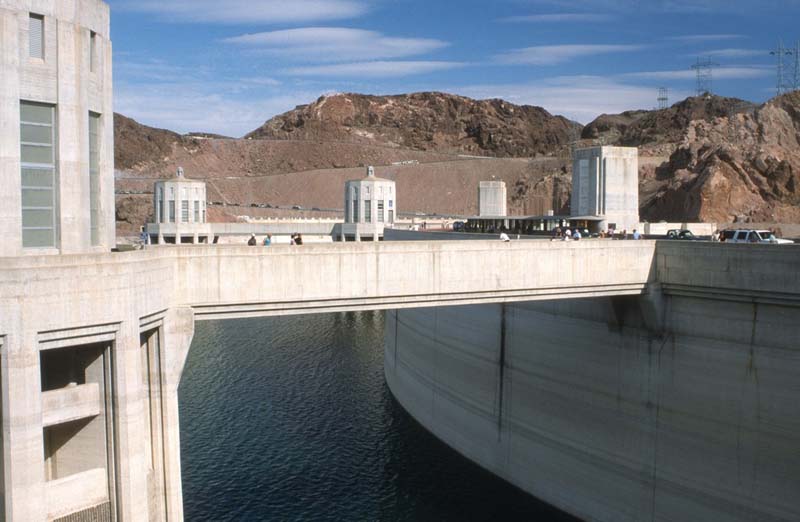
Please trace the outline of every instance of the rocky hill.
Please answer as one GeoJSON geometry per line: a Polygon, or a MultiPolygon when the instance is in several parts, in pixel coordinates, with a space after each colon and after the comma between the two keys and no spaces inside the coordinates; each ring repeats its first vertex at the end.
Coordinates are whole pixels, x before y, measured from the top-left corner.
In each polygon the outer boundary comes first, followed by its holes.
{"type": "Polygon", "coordinates": [[[762,106],[709,121],[701,119],[690,122],[679,146],[667,162],[656,170],[654,182],[659,186],[650,196],[642,201],[642,216],[650,220],[669,219],[679,216],[686,219],[721,222],[747,222],[800,223],[800,90],[771,100],[762,106]]]}
{"type": "Polygon", "coordinates": [[[751,103],[738,99],[709,95],[700,97],[690,97],[666,109],[649,111],[630,111],[615,115],[602,115],[583,129],[581,138],[586,139],[603,140],[605,144],[624,146],[657,146],[681,143],[691,123],[698,120],[710,122],[717,118],[726,118],[732,114],[749,111],[755,106],[751,103]]]}
{"type": "MultiPolygon", "coordinates": [[[[507,182],[510,212],[531,215],[551,210],[567,213],[571,183],[571,163],[566,145],[577,128],[569,121],[533,107],[520,107],[497,100],[476,101],[454,96],[428,93],[393,97],[339,95],[326,97],[272,119],[245,139],[232,139],[201,133],[185,135],[145,126],[121,115],[115,116],[117,215],[121,233],[138,228],[149,216],[153,180],[173,175],[178,166],[184,167],[188,177],[208,180],[209,199],[226,205],[214,207],[214,220],[230,220],[239,214],[280,215],[291,211],[255,209],[265,204],[339,209],[342,182],[362,175],[364,165],[377,165],[382,176],[396,179],[404,211],[471,215],[477,212],[477,182],[493,178],[507,182]],[[511,156],[505,158],[477,159],[466,156],[511,156]]],[[[779,222],[800,224],[800,94],[794,92],[757,107],[740,100],[710,96],[691,98],[661,111],[634,111],[600,117],[583,130],[583,143],[640,146],[640,195],[642,219],[652,221],[779,222]]]]}
{"type": "Polygon", "coordinates": [[[304,105],[268,121],[263,126],[248,134],[245,138],[262,139],[291,139],[325,141],[340,141],[365,144],[377,144],[418,150],[498,157],[531,157],[555,152],[568,144],[571,129],[580,129],[579,125],[562,117],[552,115],[540,107],[520,106],[500,100],[475,100],[459,96],[435,92],[392,96],[375,96],[356,94],[338,94],[322,97],[312,104],[304,105]]]}

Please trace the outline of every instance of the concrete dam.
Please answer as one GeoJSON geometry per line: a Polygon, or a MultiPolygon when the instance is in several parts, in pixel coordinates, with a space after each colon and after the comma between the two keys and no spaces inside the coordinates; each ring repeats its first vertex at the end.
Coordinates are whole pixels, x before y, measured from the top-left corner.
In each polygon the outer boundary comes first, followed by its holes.
{"type": "Polygon", "coordinates": [[[477,463],[541,499],[586,520],[796,520],[800,514],[799,394],[800,262],[796,247],[640,241],[548,242],[436,241],[418,242],[350,243],[296,247],[173,247],[130,253],[0,258],[0,340],[2,344],[3,448],[3,507],[6,521],[87,520],[156,521],[183,519],[180,456],[178,386],[197,320],[377,309],[387,309],[385,380],[402,405],[431,432],[477,463]]]}
{"type": "Polygon", "coordinates": [[[584,520],[601,521],[787,521],[800,519],[800,436],[800,315],[799,300],[785,291],[798,286],[797,250],[742,250],[718,245],[660,242],[656,250],[656,295],[585,298],[553,301],[389,311],[386,319],[385,374],[389,387],[404,407],[423,425],[462,454],[524,490],[584,520]]]}

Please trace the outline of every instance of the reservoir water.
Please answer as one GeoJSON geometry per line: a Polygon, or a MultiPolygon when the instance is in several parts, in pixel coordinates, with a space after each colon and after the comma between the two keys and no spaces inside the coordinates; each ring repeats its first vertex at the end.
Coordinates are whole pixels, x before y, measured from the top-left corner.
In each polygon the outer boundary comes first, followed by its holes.
{"type": "Polygon", "coordinates": [[[383,378],[383,313],[364,312],[198,323],[180,388],[182,468],[185,517],[186,521],[318,521],[575,521],[474,465],[434,437],[412,419],[393,398],[383,378]]]}

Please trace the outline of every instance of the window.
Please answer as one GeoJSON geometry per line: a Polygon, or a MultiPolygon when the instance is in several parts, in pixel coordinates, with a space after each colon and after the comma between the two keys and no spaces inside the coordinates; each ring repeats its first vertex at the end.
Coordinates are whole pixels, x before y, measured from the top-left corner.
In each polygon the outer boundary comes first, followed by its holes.
{"type": "MultiPolygon", "coordinates": [[[[188,223],[189,221],[189,201],[187,200],[182,200],[181,205],[181,219],[183,223],[188,223]]],[[[185,188],[184,191],[185,193],[185,188]]]]}
{"type": "Polygon", "coordinates": [[[359,202],[356,198],[353,201],[353,221],[354,223],[358,223],[360,222],[359,215],[359,202]]]}
{"type": "Polygon", "coordinates": [[[389,223],[393,223],[394,221],[394,212],[393,210],[389,210],[388,213],[388,218],[387,222],[389,223]]]}
{"type": "Polygon", "coordinates": [[[55,108],[51,106],[26,102],[20,102],[21,158],[22,240],[23,248],[38,248],[55,247],[57,237],[55,148],[55,108]]]}
{"type": "Polygon", "coordinates": [[[43,60],[45,56],[44,55],[45,44],[44,39],[44,16],[31,13],[29,16],[29,57],[43,60]]]}
{"type": "Polygon", "coordinates": [[[378,222],[383,224],[384,220],[384,201],[378,201],[377,206],[378,222]]]}
{"type": "Polygon", "coordinates": [[[199,224],[200,220],[200,203],[197,199],[194,202],[194,222],[199,224]]]}
{"type": "Polygon", "coordinates": [[[166,221],[166,217],[164,214],[164,191],[163,187],[160,187],[158,193],[158,206],[156,220],[157,223],[161,223],[166,221]]]}
{"type": "Polygon", "coordinates": [[[94,31],[90,31],[89,48],[89,62],[90,72],[96,72],[97,62],[97,35],[94,31]]]}
{"type": "Polygon", "coordinates": [[[365,223],[371,223],[372,221],[371,206],[371,200],[365,200],[364,203],[364,219],[365,223]]]}
{"type": "Polygon", "coordinates": [[[393,209],[393,200],[389,200],[388,203],[388,207],[389,209],[393,209]]]}
{"type": "Polygon", "coordinates": [[[174,224],[175,220],[175,201],[173,200],[169,200],[169,222],[174,224]]]}
{"type": "Polygon", "coordinates": [[[100,235],[99,231],[100,215],[100,186],[99,163],[99,139],[100,115],[95,113],[89,112],[89,185],[90,199],[89,203],[90,213],[90,227],[91,245],[96,246],[100,244],[100,235]]]}

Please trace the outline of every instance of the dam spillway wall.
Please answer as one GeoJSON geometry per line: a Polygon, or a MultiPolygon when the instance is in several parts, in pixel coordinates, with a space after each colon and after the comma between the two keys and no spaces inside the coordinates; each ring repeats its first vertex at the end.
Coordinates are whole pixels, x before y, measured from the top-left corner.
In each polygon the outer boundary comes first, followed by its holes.
{"type": "Polygon", "coordinates": [[[653,314],[646,297],[618,297],[405,310],[386,313],[385,371],[387,382],[397,399],[419,422],[466,457],[535,496],[587,521],[672,521],[676,520],[733,521],[787,521],[800,519],[800,351],[800,308],[759,302],[743,302],[685,295],[663,296],[659,314],[653,314]]]}

